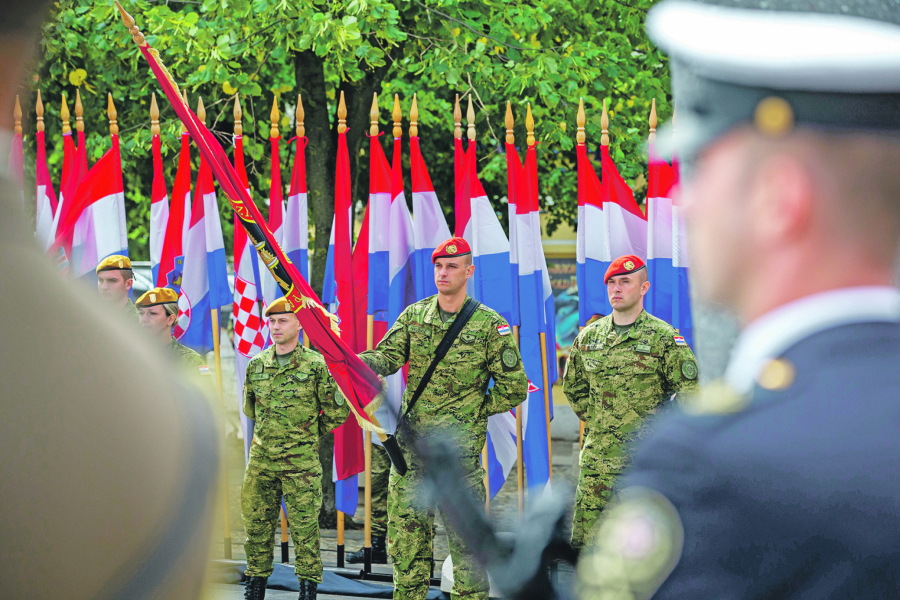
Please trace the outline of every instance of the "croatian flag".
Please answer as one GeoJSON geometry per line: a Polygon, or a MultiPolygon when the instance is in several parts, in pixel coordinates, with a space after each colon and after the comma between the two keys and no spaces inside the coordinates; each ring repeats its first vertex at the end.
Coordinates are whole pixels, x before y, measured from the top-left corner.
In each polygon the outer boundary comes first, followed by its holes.
{"type": "Polygon", "coordinates": [[[295,154],[293,166],[282,238],[282,249],[304,278],[308,280],[309,276],[308,241],[308,213],[305,159],[305,148],[308,142],[307,137],[297,137],[295,154]]]}
{"type": "Polygon", "coordinates": [[[475,266],[475,273],[469,281],[469,295],[495,310],[509,321],[512,317],[512,297],[510,289],[510,248],[508,239],[491,205],[477,176],[475,142],[471,140],[465,158],[465,170],[461,182],[460,193],[457,203],[457,215],[456,230],[470,245],[475,266]]]}
{"type": "MultiPolygon", "coordinates": [[[[672,295],[672,324],[685,339],[689,346],[693,348],[693,324],[690,294],[688,253],[685,222],[683,212],[678,200],[678,194],[669,194],[675,197],[672,206],[672,241],[673,245],[672,256],[672,264],[674,272],[674,283],[672,295]]],[[[672,167],[673,171],[673,185],[677,188],[680,176],[678,164],[673,155],[672,167]]]]}
{"type": "MultiPolygon", "coordinates": [[[[283,247],[283,237],[284,207],[280,168],[279,143],[281,136],[270,138],[271,152],[271,178],[269,204],[269,226],[276,242],[283,247]]],[[[284,295],[278,284],[260,257],[259,270],[262,282],[262,296],[265,307],[284,295]]]]}
{"type": "Polygon", "coordinates": [[[603,182],[602,192],[604,217],[606,222],[611,260],[630,253],[646,260],[647,226],[647,218],[634,200],[633,193],[618,172],[609,154],[609,146],[601,146],[601,162],[603,182]]]}
{"type": "Polygon", "coordinates": [[[454,236],[458,237],[462,236],[463,228],[459,226],[460,218],[460,211],[459,204],[461,196],[460,195],[463,177],[466,165],[465,154],[462,137],[454,137],[454,221],[455,225],[454,230],[454,236]]]}
{"type": "Polygon", "coordinates": [[[368,212],[369,226],[369,267],[367,314],[374,315],[377,320],[387,320],[389,286],[384,284],[390,280],[390,254],[392,190],[391,168],[387,161],[378,136],[370,136],[370,171],[368,212]]]}
{"type": "MultiPolygon", "coordinates": [[[[238,390],[243,390],[247,365],[252,357],[259,353],[266,346],[267,328],[264,326],[260,310],[258,261],[255,250],[251,248],[249,238],[236,212],[234,218],[234,289],[232,313],[234,332],[235,360],[238,390]]],[[[243,156],[242,136],[237,135],[234,140],[235,152],[235,170],[249,195],[249,188],[243,156]]],[[[239,410],[245,450],[245,463],[249,458],[249,454],[255,422],[239,410]]],[[[238,393],[238,404],[242,396],[238,393]]]]}
{"type": "Polygon", "coordinates": [[[647,199],[648,238],[647,243],[647,263],[650,288],[644,299],[644,307],[651,314],[667,322],[672,323],[673,293],[676,289],[675,274],[673,264],[673,210],[671,194],[674,183],[674,170],[657,154],[653,142],[649,146],[649,173],[647,199]]]}
{"type": "Polygon", "coordinates": [[[529,146],[526,152],[526,164],[516,185],[516,213],[518,257],[519,301],[521,324],[519,331],[519,346],[526,372],[531,382],[542,382],[540,387],[531,383],[523,414],[523,453],[529,488],[545,486],[549,481],[549,440],[547,427],[549,420],[542,385],[552,385],[556,378],[555,356],[555,305],[545,258],[543,253],[538,199],[536,153],[534,146],[529,146]],[[540,333],[546,336],[546,357],[541,352],[540,333]],[[543,383],[543,362],[547,361],[548,381],[543,383]]]}
{"type": "Polygon", "coordinates": [[[210,168],[201,157],[190,221],[190,226],[185,244],[184,269],[180,296],[178,301],[179,311],[175,329],[175,337],[182,343],[204,354],[213,348],[213,337],[211,311],[232,302],[233,298],[228,285],[224,244],[219,216],[215,190],[210,168]]]}
{"type": "MultiPolygon", "coordinates": [[[[72,212],[72,205],[80,182],[87,175],[86,161],[81,158],[86,149],[83,145],[79,150],[75,145],[70,132],[63,135],[64,159],[58,207],[54,214],[54,218],[50,232],[50,239],[55,240],[60,237],[62,230],[61,223],[70,221],[69,216],[72,212]]],[[[67,241],[64,248],[66,255],[70,260],[71,245],[76,233],[73,229],[66,234],[67,241]]],[[[77,234],[80,240],[85,234],[86,220],[77,228],[81,230],[77,234]]],[[[75,211],[76,218],[80,217],[84,207],[75,211]]]]}
{"type": "Polygon", "coordinates": [[[413,214],[415,218],[413,223],[415,244],[415,288],[417,301],[437,294],[431,257],[434,250],[440,243],[452,236],[434,189],[426,166],[422,157],[418,137],[410,137],[411,155],[413,214]]]}
{"type": "Polygon", "coordinates": [[[57,209],[57,201],[47,163],[46,158],[44,131],[36,131],[36,166],[35,173],[36,195],[36,225],[35,236],[40,248],[46,249],[52,241],[50,236],[52,228],[54,215],[57,209]]]}
{"type": "Polygon", "coordinates": [[[163,160],[161,154],[161,137],[157,134],[152,137],[152,150],[154,170],[151,197],[149,245],[152,276],[152,281],[158,281],[159,267],[161,261],[169,215],[168,196],[164,176],[163,160]]]}
{"type": "Polygon", "coordinates": [[[603,194],[600,181],[589,158],[585,144],[578,144],[576,148],[577,152],[578,182],[578,201],[576,257],[576,278],[578,287],[579,307],[579,325],[584,327],[595,314],[606,315],[611,313],[604,276],[611,262],[609,243],[603,207],[603,194]]]}
{"type": "Polygon", "coordinates": [[[186,224],[189,225],[191,214],[191,179],[190,138],[188,132],[182,132],[179,159],[173,188],[173,192],[165,234],[164,241],[156,283],[157,287],[168,287],[176,291],[180,291],[184,264],[184,245],[186,241],[186,224]]]}
{"type": "MultiPolygon", "coordinates": [[[[521,176],[522,166],[515,145],[506,142],[508,217],[510,250],[511,292],[514,299],[518,298],[519,293],[518,289],[519,279],[517,231],[516,206],[516,185],[521,176]]],[[[520,326],[519,303],[515,300],[512,304],[512,317],[508,323],[512,326],[520,326]]]]}

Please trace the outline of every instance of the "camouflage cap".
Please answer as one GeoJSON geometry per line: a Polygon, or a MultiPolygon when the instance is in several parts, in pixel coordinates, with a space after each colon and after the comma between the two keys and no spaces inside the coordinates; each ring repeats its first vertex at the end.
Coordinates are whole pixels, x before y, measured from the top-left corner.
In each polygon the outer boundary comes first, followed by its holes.
{"type": "Polygon", "coordinates": [[[98,273],[109,270],[129,270],[133,268],[130,260],[127,256],[117,255],[112,255],[102,260],[98,265],[95,272],[98,273]]]}
{"type": "Polygon", "coordinates": [[[158,287],[150,290],[139,297],[135,304],[138,307],[148,307],[163,304],[178,302],[178,294],[170,288],[162,287],[158,287]]]}

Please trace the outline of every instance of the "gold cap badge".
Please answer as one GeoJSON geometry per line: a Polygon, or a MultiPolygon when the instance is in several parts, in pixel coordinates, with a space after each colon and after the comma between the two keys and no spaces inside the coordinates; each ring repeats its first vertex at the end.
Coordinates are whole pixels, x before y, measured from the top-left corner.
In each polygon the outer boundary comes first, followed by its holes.
{"type": "Polygon", "coordinates": [[[156,303],[156,295],[155,293],[151,293],[150,295],[150,299],[151,303],[156,303]]]}
{"type": "Polygon", "coordinates": [[[632,261],[626,261],[624,264],[625,269],[629,270],[633,269],[635,265],[634,264],[632,261]]]}
{"type": "Polygon", "coordinates": [[[765,98],[758,103],[754,113],[754,124],[757,130],[762,134],[774,137],[781,137],[790,132],[793,127],[794,118],[791,106],[785,99],[775,96],[770,96],[765,98]]]}
{"type": "Polygon", "coordinates": [[[457,247],[455,244],[451,244],[446,247],[446,251],[450,254],[455,254],[457,251],[457,247]]]}

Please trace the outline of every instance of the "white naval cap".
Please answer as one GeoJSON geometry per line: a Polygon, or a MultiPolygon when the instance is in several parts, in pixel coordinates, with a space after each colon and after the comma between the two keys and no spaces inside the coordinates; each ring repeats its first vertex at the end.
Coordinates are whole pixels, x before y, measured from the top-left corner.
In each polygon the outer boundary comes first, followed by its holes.
{"type": "Polygon", "coordinates": [[[671,58],[673,91],[678,113],[678,135],[661,133],[662,151],[675,150],[680,156],[689,158],[721,135],[739,125],[752,124],[763,133],[780,137],[797,126],[834,130],[858,130],[900,134],[900,3],[896,0],[827,0],[811,3],[800,0],[720,0],[722,4],[667,0],[650,10],[647,21],[648,34],[671,58]]]}

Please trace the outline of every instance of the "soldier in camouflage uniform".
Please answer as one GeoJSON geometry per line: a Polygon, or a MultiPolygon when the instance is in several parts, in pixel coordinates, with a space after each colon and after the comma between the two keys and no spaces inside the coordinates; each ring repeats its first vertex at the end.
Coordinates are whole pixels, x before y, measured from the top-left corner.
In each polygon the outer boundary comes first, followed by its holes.
{"type": "MultiPolygon", "coordinates": [[[[172,329],[177,319],[178,309],[177,303],[178,295],[175,291],[169,288],[162,288],[156,287],[143,294],[135,303],[139,315],[139,323],[144,330],[165,345],[170,356],[193,373],[208,377],[209,373],[206,361],[202,356],[193,350],[179,343],[172,335],[172,329]]],[[[212,385],[208,382],[204,382],[205,386],[212,385]]]]}
{"type": "Polygon", "coordinates": [[[248,582],[244,598],[263,599],[266,581],[273,570],[274,536],[283,494],[296,554],[295,572],[300,582],[300,600],[314,600],[322,578],[318,518],[322,500],[321,481],[322,471],[318,451],[319,438],[342,424],[349,414],[349,407],[330,374],[321,355],[298,344],[300,326],[288,300],[282,298],[272,303],[265,312],[274,344],[254,357],[247,365],[243,399],[243,413],[255,421],[254,433],[242,488],[241,507],[247,538],[245,545],[248,582]]]}
{"type": "MultiPolygon", "coordinates": [[[[423,468],[411,448],[407,433],[422,438],[447,433],[455,439],[470,492],[483,499],[484,493],[480,454],[485,443],[488,416],[511,410],[526,398],[527,380],[518,350],[505,320],[491,308],[479,306],[435,371],[424,392],[407,417],[408,429],[398,429],[398,441],[409,462],[409,470],[404,477],[391,469],[388,504],[388,550],[394,566],[395,599],[423,600],[428,590],[432,547],[433,510],[421,507],[417,495],[423,468]],[[491,378],[495,385],[488,389],[491,378]]],[[[374,350],[361,353],[360,357],[379,375],[386,376],[396,372],[409,362],[408,382],[403,401],[403,410],[433,358],[435,350],[457,314],[468,300],[465,281],[475,273],[468,244],[461,238],[452,238],[439,245],[432,255],[438,294],[407,307],[374,350]]],[[[485,572],[472,562],[458,536],[451,530],[448,537],[454,572],[453,597],[488,598],[488,587],[485,572]]]]}
{"type": "MultiPolygon", "coordinates": [[[[391,466],[390,459],[382,446],[372,443],[371,450],[371,537],[371,563],[387,564],[386,540],[388,516],[387,509],[389,478],[391,466]]],[[[353,564],[363,564],[365,558],[364,549],[348,554],[347,562],[353,564]]]]}
{"type": "Polygon", "coordinates": [[[136,305],[129,300],[129,293],[133,285],[133,274],[131,261],[127,256],[113,255],[101,260],[96,269],[98,291],[101,298],[121,308],[128,319],[136,323],[140,320],[136,305]]]}
{"type": "Polygon", "coordinates": [[[695,357],[683,338],[668,324],[643,311],[643,296],[649,288],[646,267],[639,257],[628,255],[614,260],[605,274],[613,313],[589,325],[577,336],[570,354],[564,378],[563,390],[574,411],[586,424],[584,442],[580,459],[580,474],[576,494],[572,530],[572,544],[580,548],[590,543],[598,516],[611,497],[615,479],[629,464],[629,443],[645,434],[641,423],[675,393],[696,390],[698,371],[695,357]]]}

